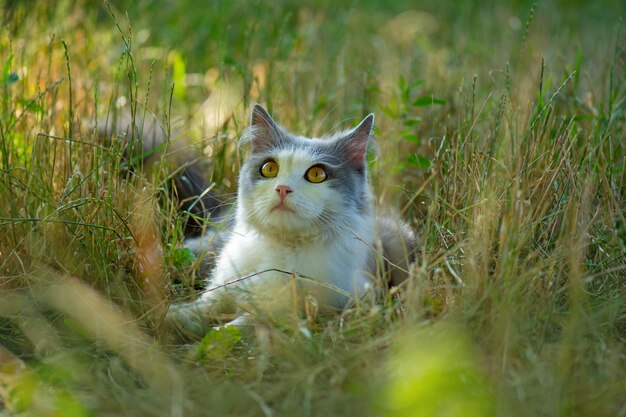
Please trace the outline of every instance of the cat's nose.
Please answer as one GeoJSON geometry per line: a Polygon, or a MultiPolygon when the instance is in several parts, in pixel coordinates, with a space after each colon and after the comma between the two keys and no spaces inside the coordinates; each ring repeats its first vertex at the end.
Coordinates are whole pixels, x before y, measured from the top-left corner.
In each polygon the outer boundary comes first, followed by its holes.
{"type": "Polygon", "coordinates": [[[278,185],[275,190],[278,192],[281,199],[282,200],[284,200],[287,194],[291,193],[293,191],[289,186],[285,185],[278,185]]]}

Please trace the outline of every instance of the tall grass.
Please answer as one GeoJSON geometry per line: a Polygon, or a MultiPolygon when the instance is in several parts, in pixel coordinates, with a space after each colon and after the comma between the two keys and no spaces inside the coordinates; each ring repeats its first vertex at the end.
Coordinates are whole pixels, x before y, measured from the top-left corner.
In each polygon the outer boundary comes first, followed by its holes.
{"type": "Polygon", "coordinates": [[[430,4],[359,2],[215,2],[199,7],[196,2],[61,2],[55,4],[5,2],[0,50],[0,415],[181,415],[589,416],[626,414],[626,281],[625,126],[626,72],[622,2],[473,2],[430,4]],[[232,202],[238,168],[244,155],[233,145],[246,124],[251,102],[263,102],[287,128],[315,136],[356,123],[366,112],[375,112],[380,155],[371,165],[379,205],[396,210],[419,231],[420,243],[410,279],[374,306],[359,306],[330,317],[300,317],[293,326],[268,325],[247,336],[230,329],[211,331],[203,340],[179,344],[162,322],[168,303],[187,295],[201,278],[180,250],[183,220],[169,191],[177,154],[190,150],[200,155],[217,193],[232,202]],[[141,149],[145,124],[154,114],[170,140],[154,163],[125,157],[124,145],[141,149]],[[131,146],[116,135],[103,141],[92,122],[102,123],[125,108],[139,127],[129,133],[131,146]]]}

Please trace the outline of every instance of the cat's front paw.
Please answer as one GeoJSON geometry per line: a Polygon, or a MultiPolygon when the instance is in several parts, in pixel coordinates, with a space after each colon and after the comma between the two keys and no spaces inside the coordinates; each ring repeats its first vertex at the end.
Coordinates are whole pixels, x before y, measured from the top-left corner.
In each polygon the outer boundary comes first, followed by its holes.
{"type": "Polygon", "coordinates": [[[184,339],[193,339],[200,338],[213,327],[203,314],[202,310],[196,303],[192,302],[193,303],[171,304],[165,318],[166,324],[176,334],[184,339]]]}

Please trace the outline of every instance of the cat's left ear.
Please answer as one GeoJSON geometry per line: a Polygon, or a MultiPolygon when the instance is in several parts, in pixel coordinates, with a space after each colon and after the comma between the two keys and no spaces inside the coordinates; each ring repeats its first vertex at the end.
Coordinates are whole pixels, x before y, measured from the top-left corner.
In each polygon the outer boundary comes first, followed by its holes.
{"type": "Polygon", "coordinates": [[[361,169],[365,167],[367,149],[371,138],[371,134],[374,120],[374,114],[370,114],[365,117],[357,127],[350,131],[344,136],[342,141],[345,152],[345,157],[348,163],[357,169],[361,169]]]}

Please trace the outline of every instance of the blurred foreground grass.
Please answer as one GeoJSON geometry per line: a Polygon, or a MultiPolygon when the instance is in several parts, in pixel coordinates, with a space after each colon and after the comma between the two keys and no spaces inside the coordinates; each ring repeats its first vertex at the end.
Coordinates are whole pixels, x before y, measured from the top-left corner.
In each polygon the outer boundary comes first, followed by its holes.
{"type": "Polygon", "coordinates": [[[625,182],[626,54],[623,22],[626,6],[621,1],[459,2],[270,2],[119,1],[109,4],[83,0],[75,2],[4,1],[0,49],[0,415],[69,416],[113,415],[474,416],[617,416],[626,414],[626,186],[625,182]],[[316,136],[355,123],[367,112],[376,112],[376,134],[381,150],[372,173],[380,205],[396,209],[419,230],[421,249],[409,283],[391,292],[379,306],[354,308],[335,317],[301,320],[296,328],[268,325],[250,338],[229,330],[211,332],[201,343],[175,345],[160,324],[168,302],[188,292],[195,265],[185,266],[177,249],[182,238],[181,218],[165,190],[175,167],[165,158],[149,166],[122,158],[122,143],[99,143],[89,122],[126,108],[140,122],[153,113],[172,136],[172,152],[187,145],[202,153],[218,194],[231,201],[241,156],[233,144],[244,127],[251,102],[262,102],[288,129],[316,136]],[[147,176],[131,175],[139,167],[147,176]]]}

